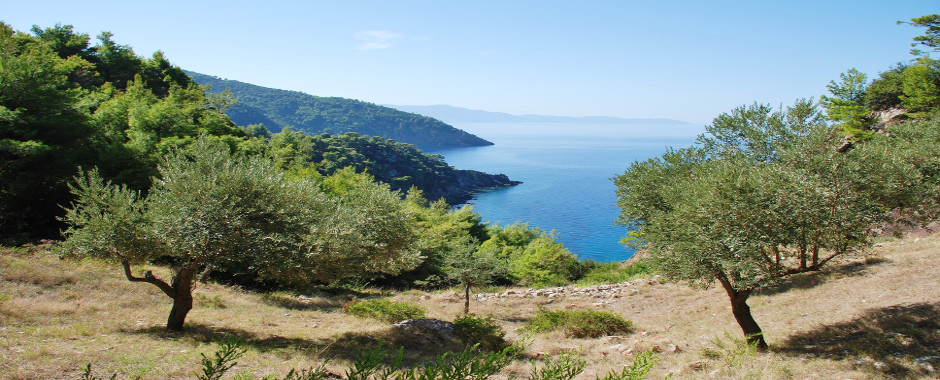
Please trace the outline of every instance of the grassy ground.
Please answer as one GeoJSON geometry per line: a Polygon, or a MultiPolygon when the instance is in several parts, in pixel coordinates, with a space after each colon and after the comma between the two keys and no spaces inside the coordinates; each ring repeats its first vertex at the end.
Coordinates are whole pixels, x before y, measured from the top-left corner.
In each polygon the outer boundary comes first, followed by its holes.
{"type": "MultiPolygon", "coordinates": [[[[873,256],[835,264],[824,273],[802,276],[751,298],[750,305],[771,346],[770,353],[753,353],[740,343],[740,332],[734,322],[726,296],[716,287],[702,290],[671,283],[644,283],[619,298],[505,298],[471,303],[472,313],[493,315],[512,340],[527,339],[526,355],[532,360],[569,351],[580,351],[589,364],[580,378],[591,379],[628,364],[636,353],[654,348],[661,359],[650,378],[661,378],[672,372],[674,378],[825,379],[937,378],[938,374],[926,375],[913,362],[913,358],[940,354],[940,235],[886,242],[872,251],[873,256]],[[520,328],[541,309],[593,309],[616,313],[633,322],[633,334],[587,339],[567,338],[561,331],[529,336],[520,328]]],[[[117,263],[94,260],[61,260],[42,251],[19,249],[0,250],[0,379],[79,378],[87,362],[98,377],[118,373],[118,378],[191,378],[199,366],[200,354],[213,352],[220,337],[243,335],[248,352],[228,374],[248,378],[314,366],[326,359],[337,372],[360,351],[383,339],[406,346],[406,360],[412,364],[429,360],[445,347],[416,345],[396,337],[387,323],[348,315],[341,308],[355,296],[383,296],[424,306],[430,317],[453,321],[463,310],[463,292],[450,291],[427,294],[417,291],[357,294],[258,294],[218,285],[199,285],[196,290],[196,306],[187,319],[188,331],[173,334],[162,329],[171,302],[152,285],[125,281],[117,263]]],[[[506,376],[526,377],[530,368],[529,360],[518,360],[507,369],[506,376]]],[[[166,269],[155,267],[155,274],[168,278],[166,269]]]]}

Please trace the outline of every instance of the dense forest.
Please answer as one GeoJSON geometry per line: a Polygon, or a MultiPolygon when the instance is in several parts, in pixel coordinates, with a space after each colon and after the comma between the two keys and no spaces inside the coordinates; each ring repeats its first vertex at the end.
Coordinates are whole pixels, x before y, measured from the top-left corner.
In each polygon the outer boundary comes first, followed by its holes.
{"type": "Polygon", "coordinates": [[[336,97],[319,97],[295,91],[279,90],[187,71],[194,81],[209,88],[212,93],[227,92],[238,102],[224,111],[238,125],[261,124],[275,133],[286,127],[311,135],[327,134],[343,134],[350,132],[371,136],[378,136],[415,145],[422,148],[448,146],[470,146],[493,145],[490,142],[427,116],[406,112],[361,101],[336,97]]]}

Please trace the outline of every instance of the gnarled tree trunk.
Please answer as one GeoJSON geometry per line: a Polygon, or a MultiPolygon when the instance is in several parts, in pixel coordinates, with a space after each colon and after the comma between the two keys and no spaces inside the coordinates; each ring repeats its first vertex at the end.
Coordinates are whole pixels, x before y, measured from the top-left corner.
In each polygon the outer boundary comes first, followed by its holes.
{"type": "Polygon", "coordinates": [[[176,293],[173,299],[173,305],[170,312],[167,323],[167,329],[175,331],[182,331],[184,322],[187,315],[193,306],[192,287],[196,266],[189,265],[180,269],[173,279],[173,287],[176,293]]]}
{"type": "Polygon", "coordinates": [[[169,297],[173,300],[173,305],[170,312],[166,326],[168,330],[179,331],[183,330],[183,324],[188,313],[192,308],[193,303],[192,290],[193,281],[196,270],[200,264],[199,260],[193,261],[178,268],[171,285],[153,275],[151,271],[144,272],[143,277],[137,277],[132,274],[128,259],[118,253],[127,279],[133,282],[146,282],[155,285],[169,297]]]}
{"type": "Polygon", "coordinates": [[[729,296],[731,302],[732,312],[737,322],[741,328],[749,344],[755,344],[757,349],[761,351],[766,351],[768,346],[765,340],[761,329],[752,315],[749,306],[746,302],[753,289],[739,290],[734,289],[729,280],[722,276],[719,280],[729,296]]]}

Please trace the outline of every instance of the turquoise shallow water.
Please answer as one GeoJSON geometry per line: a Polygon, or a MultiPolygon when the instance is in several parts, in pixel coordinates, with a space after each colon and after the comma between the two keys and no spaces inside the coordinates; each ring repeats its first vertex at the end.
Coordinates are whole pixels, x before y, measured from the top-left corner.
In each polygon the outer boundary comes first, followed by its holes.
{"type": "Polygon", "coordinates": [[[625,227],[614,225],[620,209],[616,207],[615,187],[610,178],[624,172],[632,162],[658,156],[669,147],[681,148],[691,145],[700,128],[685,124],[635,124],[625,125],[603,124],[543,124],[467,123],[454,126],[494,142],[494,146],[450,149],[426,152],[442,154],[450,165],[460,169],[472,169],[492,173],[505,173],[513,180],[524,181],[522,185],[480,194],[470,202],[486,222],[508,225],[516,221],[528,222],[545,230],[555,230],[560,241],[581,258],[606,262],[628,259],[634,252],[618,243],[627,231],[625,227]]]}

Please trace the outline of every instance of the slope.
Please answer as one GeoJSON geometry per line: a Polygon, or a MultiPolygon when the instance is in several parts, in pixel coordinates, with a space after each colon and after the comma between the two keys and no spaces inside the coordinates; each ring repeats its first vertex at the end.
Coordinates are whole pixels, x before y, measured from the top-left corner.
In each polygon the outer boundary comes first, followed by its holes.
{"type": "MultiPolygon", "coordinates": [[[[540,309],[598,309],[617,313],[634,322],[634,334],[593,339],[571,339],[560,333],[538,334],[528,339],[527,356],[510,365],[507,375],[525,378],[533,360],[578,350],[589,362],[580,379],[591,379],[630,362],[635,353],[651,349],[661,358],[650,378],[661,378],[671,372],[674,378],[846,379],[936,378],[937,374],[915,360],[940,353],[940,287],[940,234],[894,241],[875,247],[871,256],[841,263],[822,273],[801,277],[752,299],[755,316],[762,324],[771,346],[769,353],[752,353],[738,343],[740,335],[721,289],[692,289],[682,285],[651,280],[638,280],[576,295],[575,289],[544,291],[537,296],[523,289],[511,289],[473,302],[471,310],[480,315],[492,314],[511,339],[523,339],[526,333],[518,329],[540,309]]],[[[229,374],[251,379],[293,368],[308,368],[327,358],[336,358],[329,364],[337,373],[355,354],[390,336],[392,327],[382,322],[357,318],[341,311],[352,297],[388,297],[425,306],[429,317],[453,321],[462,311],[462,290],[432,293],[371,291],[345,294],[314,292],[298,295],[280,293],[258,294],[212,284],[201,284],[196,290],[196,307],[192,312],[190,329],[183,333],[167,333],[161,328],[168,302],[156,288],[127,282],[115,264],[94,259],[60,260],[38,248],[0,249],[0,379],[78,378],[82,367],[91,362],[94,374],[147,379],[192,378],[203,353],[210,355],[216,348],[214,342],[226,335],[242,335],[249,350],[229,374]]],[[[406,355],[427,347],[406,347],[406,355]]],[[[151,267],[159,275],[166,275],[166,268],[151,267]]]]}

